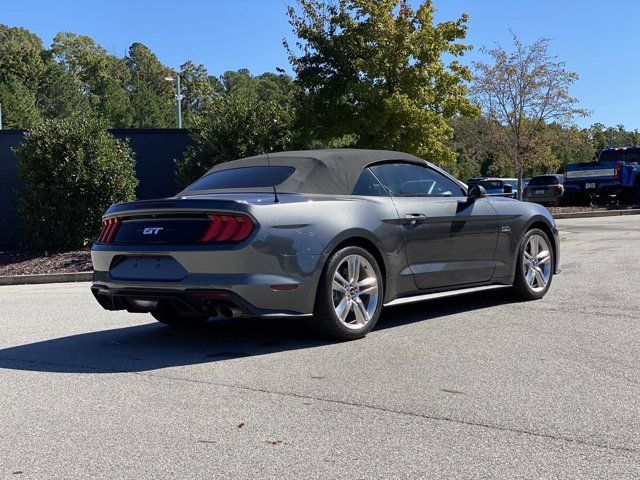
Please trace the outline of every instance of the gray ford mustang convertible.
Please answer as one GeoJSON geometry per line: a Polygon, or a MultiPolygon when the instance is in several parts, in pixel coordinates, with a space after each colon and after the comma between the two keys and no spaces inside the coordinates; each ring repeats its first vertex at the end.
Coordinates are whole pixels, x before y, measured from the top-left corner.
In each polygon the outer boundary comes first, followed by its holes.
{"type": "Polygon", "coordinates": [[[105,309],[150,312],[158,321],[174,326],[198,325],[213,316],[236,317],[307,317],[325,333],[342,340],[363,337],[377,323],[382,307],[506,286],[522,299],[539,299],[545,295],[558,268],[559,240],[554,221],[545,207],[500,196],[488,196],[482,187],[468,187],[439,168],[415,156],[391,151],[333,149],[329,150],[285,152],[242,159],[218,165],[175,197],[113,205],[104,215],[102,232],[91,250],[95,274],[91,292],[105,309]]]}

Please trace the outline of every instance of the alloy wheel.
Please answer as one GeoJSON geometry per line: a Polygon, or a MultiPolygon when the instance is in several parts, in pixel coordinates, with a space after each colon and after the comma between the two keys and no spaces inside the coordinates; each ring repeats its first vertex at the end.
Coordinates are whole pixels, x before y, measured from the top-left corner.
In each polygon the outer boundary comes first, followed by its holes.
{"type": "Polygon", "coordinates": [[[345,257],[338,265],[333,274],[332,287],[333,304],[336,315],[343,325],[352,329],[359,329],[364,327],[374,316],[378,307],[379,280],[375,270],[369,261],[361,255],[353,254],[345,257]]]}
{"type": "Polygon", "coordinates": [[[552,271],[551,252],[547,242],[541,235],[533,234],[527,241],[523,254],[523,261],[525,280],[531,290],[535,292],[539,292],[545,289],[551,276],[552,271]]]}

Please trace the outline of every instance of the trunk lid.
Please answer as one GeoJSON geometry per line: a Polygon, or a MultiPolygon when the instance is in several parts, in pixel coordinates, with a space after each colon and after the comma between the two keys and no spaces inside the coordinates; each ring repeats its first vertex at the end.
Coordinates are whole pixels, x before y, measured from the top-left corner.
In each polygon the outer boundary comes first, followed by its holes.
{"type": "Polygon", "coordinates": [[[117,230],[110,236],[99,236],[98,243],[111,243],[121,245],[156,245],[167,244],[176,245],[215,242],[231,242],[243,240],[256,222],[248,212],[253,203],[273,203],[273,195],[265,194],[247,194],[231,195],[212,194],[179,197],[157,200],[146,200],[117,204],[108,209],[104,217],[104,224],[117,219],[117,230]]]}

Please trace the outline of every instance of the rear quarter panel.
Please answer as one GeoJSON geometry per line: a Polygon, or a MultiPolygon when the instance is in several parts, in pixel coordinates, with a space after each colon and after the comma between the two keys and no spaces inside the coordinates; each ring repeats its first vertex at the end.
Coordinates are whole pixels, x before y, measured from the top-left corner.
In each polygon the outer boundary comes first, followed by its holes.
{"type": "Polygon", "coordinates": [[[414,277],[400,274],[407,262],[396,209],[389,197],[355,197],[313,196],[302,202],[254,206],[248,210],[260,224],[260,229],[249,247],[262,255],[269,255],[280,259],[282,268],[287,271],[298,270],[304,274],[309,284],[308,296],[314,298],[323,268],[332,252],[345,242],[362,239],[374,245],[380,254],[381,268],[385,273],[388,281],[387,295],[397,289],[415,289],[414,277]]]}
{"type": "Polygon", "coordinates": [[[559,257],[559,245],[555,233],[555,223],[551,214],[544,206],[534,203],[524,202],[502,197],[491,198],[491,203],[498,213],[499,234],[496,249],[496,270],[494,276],[495,282],[512,284],[515,273],[517,255],[522,236],[536,223],[544,224],[550,234],[550,241],[554,243],[554,249],[556,253],[556,264],[559,257]]]}

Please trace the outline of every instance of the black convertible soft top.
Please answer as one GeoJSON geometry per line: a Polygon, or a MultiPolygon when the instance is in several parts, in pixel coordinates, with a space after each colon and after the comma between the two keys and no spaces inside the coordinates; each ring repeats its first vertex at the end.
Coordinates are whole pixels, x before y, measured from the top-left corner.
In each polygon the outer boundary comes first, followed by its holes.
{"type": "MultiPolygon", "coordinates": [[[[372,164],[387,161],[400,161],[433,166],[424,160],[412,155],[394,151],[355,149],[326,149],[322,150],[294,151],[272,153],[267,158],[266,154],[232,161],[216,165],[209,170],[207,174],[230,169],[259,166],[263,167],[269,165],[274,166],[290,166],[295,168],[294,173],[276,187],[279,193],[296,193],[350,195],[363,169],[372,164]]],[[[271,187],[266,188],[252,188],[251,191],[271,191],[271,187]]]]}

